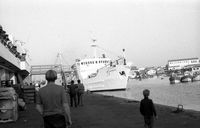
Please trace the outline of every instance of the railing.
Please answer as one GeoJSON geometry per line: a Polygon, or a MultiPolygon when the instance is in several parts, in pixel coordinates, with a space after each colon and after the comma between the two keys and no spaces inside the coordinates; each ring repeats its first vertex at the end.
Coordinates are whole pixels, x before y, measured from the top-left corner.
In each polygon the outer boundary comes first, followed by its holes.
{"type": "Polygon", "coordinates": [[[3,42],[0,42],[0,57],[2,57],[3,58],[17,67],[20,68],[20,59],[16,57],[13,53],[10,53],[12,52],[1,43],[3,42]]]}
{"type": "Polygon", "coordinates": [[[27,61],[21,61],[20,66],[21,70],[27,70],[29,73],[31,71],[31,67],[27,61]]]}
{"type": "Polygon", "coordinates": [[[71,68],[65,65],[60,66],[62,65],[33,65],[35,66],[31,66],[31,75],[40,75],[44,74],[49,70],[51,69],[56,71],[58,73],[62,72],[60,71],[68,72],[72,72],[72,70],[70,69],[71,68]],[[62,71],[61,69],[62,67],[62,71]]]}

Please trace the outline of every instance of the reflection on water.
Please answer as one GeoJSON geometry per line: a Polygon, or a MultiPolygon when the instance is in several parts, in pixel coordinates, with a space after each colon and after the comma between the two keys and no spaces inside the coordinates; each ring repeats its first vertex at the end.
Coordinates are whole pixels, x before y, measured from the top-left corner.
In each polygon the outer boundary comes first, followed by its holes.
{"type": "Polygon", "coordinates": [[[102,92],[98,92],[101,94],[110,95],[114,96],[119,97],[136,100],[140,100],[143,98],[142,91],[145,89],[149,89],[150,91],[150,98],[153,99],[154,103],[177,107],[178,104],[182,104],[184,107],[184,109],[191,109],[200,111],[200,81],[196,82],[183,83],[175,84],[170,84],[168,78],[165,78],[162,80],[158,78],[159,79],[148,79],[140,81],[136,80],[130,80],[127,86],[127,90],[125,91],[118,91],[102,92]]]}

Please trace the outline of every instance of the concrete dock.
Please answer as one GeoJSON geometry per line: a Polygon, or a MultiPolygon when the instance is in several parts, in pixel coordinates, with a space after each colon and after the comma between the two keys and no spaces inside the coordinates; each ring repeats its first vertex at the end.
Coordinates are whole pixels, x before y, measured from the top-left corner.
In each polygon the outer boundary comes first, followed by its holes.
{"type": "MultiPolygon", "coordinates": [[[[71,113],[73,125],[72,124],[71,128],[134,128],[144,128],[143,118],[139,112],[139,103],[132,101],[128,101],[124,99],[107,96],[100,95],[94,94],[84,94],[84,106],[80,106],[76,108],[71,108],[71,113]]],[[[187,110],[184,110],[184,112],[176,113],[171,112],[176,108],[159,105],[155,105],[158,114],[158,118],[155,122],[155,128],[200,128],[200,112],[187,110]]],[[[42,118],[39,114],[35,109],[35,104],[27,104],[27,111],[19,111],[19,118],[16,122],[0,124],[0,128],[43,128],[43,122],[42,118]]]]}

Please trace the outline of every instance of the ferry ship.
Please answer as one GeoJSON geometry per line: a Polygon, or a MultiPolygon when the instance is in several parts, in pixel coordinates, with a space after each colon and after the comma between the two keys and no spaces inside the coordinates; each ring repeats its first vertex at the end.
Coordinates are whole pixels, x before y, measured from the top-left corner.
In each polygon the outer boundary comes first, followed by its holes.
{"type": "Polygon", "coordinates": [[[96,49],[97,50],[96,40],[93,40],[93,44],[91,46],[93,47],[94,53],[94,57],[92,58],[88,58],[80,60],[77,60],[75,65],[78,79],[81,79],[85,87],[85,90],[88,91],[99,91],[118,90],[125,90],[127,86],[129,71],[130,73],[130,68],[126,65],[126,61],[124,53],[125,51],[123,48],[123,54],[124,56],[114,61],[113,61],[109,58],[106,57],[104,53],[102,56],[103,57],[97,57],[96,49]]]}
{"type": "Polygon", "coordinates": [[[4,31],[2,26],[0,24],[0,88],[3,87],[11,86],[12,87],[13,85],[17,85],[21,86],[19,88],[25,84],[23,83],[30,83],[29,75],[30,71],[30,67],[29,62],[30,62],[24,49],[22,45],[22,42],[18,40],[15,40],[11,35],[6,33],[6,31],[4,31]]]}

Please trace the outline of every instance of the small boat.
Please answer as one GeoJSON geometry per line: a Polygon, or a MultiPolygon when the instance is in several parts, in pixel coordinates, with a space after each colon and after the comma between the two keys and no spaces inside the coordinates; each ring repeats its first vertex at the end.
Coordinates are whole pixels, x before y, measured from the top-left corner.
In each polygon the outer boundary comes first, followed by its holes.
{"type": "Polygon", "coordinates": [[[181,77],[177,76],[172,76],[168,79],[170,80],[170,84],[173,84],[180,83],[181,77]]]}
{"type": "Polygon", "coordinates": [[[186,76],[181,77],[181,82],[191,82],[192,80],[192,76],[188,75],[184,75],[186,76]]]}
{"type": "Polygon", "coordinates": [[[192,80],[195,81],[200,81],[200,74],[196,74],[198,75],[194,75],[192,80]]]}

